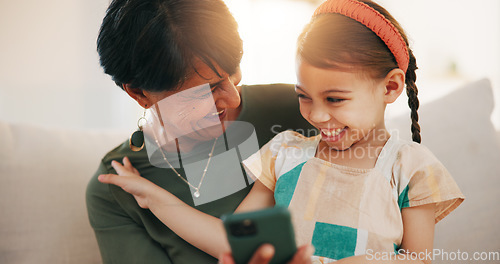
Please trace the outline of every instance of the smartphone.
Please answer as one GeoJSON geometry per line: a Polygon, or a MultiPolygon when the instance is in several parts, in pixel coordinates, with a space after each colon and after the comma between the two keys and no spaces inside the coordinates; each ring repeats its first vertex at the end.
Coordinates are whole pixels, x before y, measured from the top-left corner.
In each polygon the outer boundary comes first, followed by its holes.
{"type": "Polygon", "coordinates": [[[285,263],[291,259],[297,250],[295,241],[295,237],[289,211],[284,207],[274,207],[272,208],[250,212],[230,214],[226,214],[221,217],[226,231],[228,240],[231,247],[233,258],[237,264],[247,264],[257,249],[264,243],[268,243],[274,246],[275,250],[275,254],[270,264],[281,264],[285,263]]]}

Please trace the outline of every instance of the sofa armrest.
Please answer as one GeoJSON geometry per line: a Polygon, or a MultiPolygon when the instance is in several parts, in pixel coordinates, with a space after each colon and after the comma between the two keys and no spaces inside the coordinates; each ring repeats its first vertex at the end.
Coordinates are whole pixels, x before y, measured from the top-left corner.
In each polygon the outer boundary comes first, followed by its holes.
{"type": "Polygon", "coordinates": [[[89,224],[85,204],[85,190],[88,181],[95,171],[103,155],[126,138],[125,133],[97,131],[76,131],[56,129],[20,124],[13,124],[0,121],[0,202],[0,211],[2,215],[0,219],[0,261],[5,264],[32,263],[100,263],[101,259],[93,232],[89,224]]]}

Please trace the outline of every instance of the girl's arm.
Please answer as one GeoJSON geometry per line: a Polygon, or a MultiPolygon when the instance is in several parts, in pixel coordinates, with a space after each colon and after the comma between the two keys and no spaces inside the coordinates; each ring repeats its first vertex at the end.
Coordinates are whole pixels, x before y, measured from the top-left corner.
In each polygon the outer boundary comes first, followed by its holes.
{"type": "MultiPolygon", "coordinates": [[[[100,175],[98,180],[104,183],[117,185],[127,192],[132,194],[141,208],[149,208],[156,217],[183,239],[203,251],[217,258],[224,252],[229,252],[230,248],[225,233],[222,222],[220,219],[204,213],[186,204],[171,193],[140,176],[137,170],[133,167],[128,158],[123,158],[123,165],[115,161],[112,162],[112,166],[120,176],[112,174],[100,175]]],[[[263,185],[260,181],[256,181],[252,189],[237,209],[237,211],[247,211],[260,209],[272,206],[274,205],[274,199],[273,192],[263,185]]]]}
{"type": "Polygon", "coordinates": [[[406,253],[393,256],[388,260],[386,255],[379,255],[379,257],[374,254],[351,257],[343,259],[337,262],[339,264],[376,263],[420,263],[431,264],[432,258],[435,220],[434,216],[435,210],[435,204],[430,204],[419,206],[406,208],[402,209],[403,228],[404,228],[403,237],[401,247],[406,253]]]}

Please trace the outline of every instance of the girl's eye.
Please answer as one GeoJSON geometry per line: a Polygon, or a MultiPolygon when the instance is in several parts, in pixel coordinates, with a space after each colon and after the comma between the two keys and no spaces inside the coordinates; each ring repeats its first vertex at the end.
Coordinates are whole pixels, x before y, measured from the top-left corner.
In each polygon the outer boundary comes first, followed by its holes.
{"type": "Polygon", "coordinates": [[[337,103],[338,103],[346,100],[344,99],[336,98],[328,97],[327,100],[328,102],[337,103]]]}
{"type": "Polygon", "coordinates": [[[303,94],[297,94],[297,97],[302,100],[307,99],[309,98],[307,97],[303,94]]]}

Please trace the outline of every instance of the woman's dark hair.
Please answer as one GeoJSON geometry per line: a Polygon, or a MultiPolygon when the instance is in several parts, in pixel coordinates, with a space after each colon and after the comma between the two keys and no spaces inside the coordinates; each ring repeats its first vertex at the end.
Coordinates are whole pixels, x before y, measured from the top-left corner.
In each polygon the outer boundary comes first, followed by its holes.
{"type": "Polygon", "coordinates": [[[129,84],[133,87],[149,91],[162,91],[173,90],[179,87],[188,75],[195,72],[194,65],[199,59],[220,76],[222,75],[216,69],[216,65],[230,75],[236,72],[242,56],[242,41],[237,30],[237,23],[222,0],[113,0],[108,8],[102,23],[97,41],[97,48],[100,58],[100,62],[106,74],[109,74],[117,85],[123,88],[123,84],[129,84]]]}
{"type": "MultiPolygon", "coordinates": [[[[392,70],[398,67],[395,57],[384,42],[372,31],[362,24],[355,20],[339,14],[330,13],[318,15],[309,22],[298,39],[298,48],[297,55],[315,67],[342,70],[358,69],[369,72],[373,78],[383,78],[392,70]]],[[[419,107],[418,92],[416,84],[416,60],[410,47],[405,33],[397,21],[391,16],[389,12],[379,5],[369,0],[360,0],[379,12],[387,19],[393,23],[402,36],[408,48],[410,58],[405,80],[409,106],[411,110],[411,114],[412,124],[411,128],[413,141],[421,143],[420,128],[418,121],[419,117],[417,111],[419,107]]]]}

